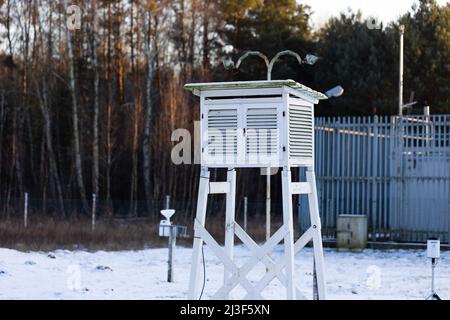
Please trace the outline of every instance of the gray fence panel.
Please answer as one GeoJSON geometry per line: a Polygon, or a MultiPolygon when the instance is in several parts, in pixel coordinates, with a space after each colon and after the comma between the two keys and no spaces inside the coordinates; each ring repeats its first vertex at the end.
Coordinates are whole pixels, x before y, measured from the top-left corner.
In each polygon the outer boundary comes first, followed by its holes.
{"type": "MultiPolygon", "coordinates": [[[[335,238],[336,218],[338,214],[368,214],[369,236],[372,240],[416,241],[421,243],[431,236],[438,236],[443,241],[450,242],[450,115],[419,116],[396,117],[368,117],[316,118],[315,139],[317,184],[319,196],[319,206],[322,219],[324,238],[335,238]]],[[[309,220],[306,198],[300,197],[299,221],[302,231],[308,226],[309,220]]],[[[304,176],[304,170],[299,173],[304,176]]]]}

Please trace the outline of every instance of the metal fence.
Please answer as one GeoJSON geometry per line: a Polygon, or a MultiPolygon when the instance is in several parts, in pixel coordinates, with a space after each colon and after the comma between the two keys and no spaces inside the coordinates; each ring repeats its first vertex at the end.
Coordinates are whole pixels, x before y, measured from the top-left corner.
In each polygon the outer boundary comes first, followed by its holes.
{"type": "MultiPolygon", "coordinates": [[[[316,118],[315,136],[316,170],[320,209],[325,237],[335,237],[336,217],[340,214],[364,214],[368,215],[369,231],[369,239],[421,242],[432,236],[438,237],[445,242],[450,242],[450,115],[416,116],[408,116],[399,117],[360,117],[316,118]]],[[[300,227],[308,226],[307,201],[300,200],[300,227]]]]}

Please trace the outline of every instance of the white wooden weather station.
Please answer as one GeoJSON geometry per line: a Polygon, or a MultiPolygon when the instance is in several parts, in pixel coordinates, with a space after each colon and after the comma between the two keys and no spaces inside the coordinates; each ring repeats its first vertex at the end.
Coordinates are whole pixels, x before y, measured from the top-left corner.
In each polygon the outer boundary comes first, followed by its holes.
{"type": "Polygon", "coordinates": [[[214,299],[229,299],[231,291],[240,285],[247,291],[245,299],[263,299],[262,292],[276,277],[285,286],[287,299],[297,299],[303,297],[296,283],[295,264],[295,255],[312,240],[314,249],[314,256],[317,279],[317,291],[319,299],[326,299],[326,288],[320,218],[319,213],[314,168],[314,106],[327,96],[292,80],[226,82],[185,84],[185,88],[200,97],[201,131],[201,169],[196,216],[194,226],[193,254],[189,287],[189,299],[199,299],[202,282],[202,247],[204,242],[224,265],[224,283],[212,297],[214,299]],[[283,225],[262,245],[257,244],[235,220],[236,186],[236,168],[282,168],[283,225]],[[225,243],[224,248],[212,237],[205,227],[208,194],[226,194],[225,243]],[[292,195],[307,194],[309,203],[311,226],[300,238],[294,240],[293,207],[292,195]],[[251,250],[251,256],[243,265],[237,266],[233,253],[235,235],[251,250]],[[254,284],[246,277],[260,261],[266,266],[266,272],[262,278],[254,284]],[[226,182],[211,181],[209,168],[228,168],[226,182]],[[307,167],[306,182],[292,182],[291,168],[307,167]],[[274,261],[271,254],[273,249],[283,240],[284,253],[279,261],[274,261]]]}

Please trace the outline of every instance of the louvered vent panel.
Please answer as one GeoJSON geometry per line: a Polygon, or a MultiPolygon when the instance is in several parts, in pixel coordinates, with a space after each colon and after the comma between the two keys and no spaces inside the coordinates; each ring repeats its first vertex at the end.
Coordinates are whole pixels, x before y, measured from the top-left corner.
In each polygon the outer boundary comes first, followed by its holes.
{"type": "Polygon", "coordinates": [[[294,105],[291,104],[289,111],[289,137],[290,157],[296,159],[313,158],[313,115],[311,107],[294,105]]]}
{"type": "Polygon", "coordinates": [[[277,108],[247,108],[246,129],[246,152],[248,156],[260,158],[264,156],[269,157],[275,157],[278,153],[278,141],[277,108]]]}
{"type": "Polygon", "coordinates": [[[218,157],[221,159],[228,157],[236,158],[237,154],[237,136],[238,120],[237,109],[210,109],[208,112],[208,136],[207,151],[209,156],[218,157]]]}

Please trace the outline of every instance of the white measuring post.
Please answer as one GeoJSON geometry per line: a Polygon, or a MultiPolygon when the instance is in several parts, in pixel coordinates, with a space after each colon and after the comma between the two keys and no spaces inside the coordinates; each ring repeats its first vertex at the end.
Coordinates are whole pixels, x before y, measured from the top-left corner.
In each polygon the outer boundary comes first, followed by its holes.
{"type": "Polygon", "coordinates": [[[427,300],[442,300],[436,292],[435,285],[435,270],[438,260],[440,257],[440,240],[436,238],[432,238],[432,239],[427,240],[427,257],[431,259],[432,272],[431,273],[431,293],[427,298],[427,300]]]}
{"type": "Polygon", "coordinates": [[[176,236],[175,234],[176,230],[172,225],[170,228],[169,242],[168,247],[168,274],[167,281],[170,282],[174,282],[174,277],[173,260],[173,256],[175,245],[176,240],[176,236]]]}
{"type": "Polygon", "coordinates": [[[167,282],[174,282],[174,275],[173,258],[175,250],[176,242],[176,237],[188,237],[187,230],[187,226],[181,225],[174,225],[170,219],[175,213],[175,209],[169,209],[170,203],[170,196],[166,196],[165,207],[167,208],[160,211],[165,218],[165,219],[160,221],[159,228],[159,237],[168,237],[168,267],[167,282]]]}
{"type": "MultiPolygon", "coordinates": [[[[303,297],[297,286],[296,279],[295,257],[312,239],[317,280],[318,299],[326,299],[326,288],[320,219],[314,169],[314,106],[327,96],[292,80],[270,80],[268,81],[249,81],[188,84],[184,87],[200,97],[201,167],[196,216],[194,226],[194,241],[188,295],[189,299],[198,299],[202,282],[201,275],[203,267],[201,261],[203,244],[207,245],[212,252],[224,266],[224,280],[222,286],[212,295],[212,299],[229,299],[236,287],[241,286],[247,293],[244,299],[263,299],[261,292],[277,277],[286,290],[286,298],[295,299],[303,297]],[[268,231],[268,238],[264,244],[257,244],[246,232],[246,202],[244,198],[244,229],[235,220],[236,170],[247,168],[282,168],[283,225],[272,234],[268,231]],[[225,237],[225,246],[221,246],[205,227],[208,194],[226,194],[225,237]],[[293,208],[293,195],[308,194],[311,225],[298,239],[294,239],[293,208]],[[250,250],[251,255],[243,264],[237,263],[233,254],[234,240],[235,235],[250,250]],[[259,262],[264,263],[266,272],[260,280],[252,283],[248,280],[248,276],[259,262]],[[307,167],[307,182],[292,182],[291,168],[307,167]],[[226,181],[211,181],[210,168],[228,170],[226,181]],[[284,253],[280,259],[274,260],[271,253],[283,240],[284,246],[284,253]]],[[[270,200],[270,188],[265,197],[270,200]]]]}
{"type": "Polygon", "coordinates": [[[24,228],[27,228],[28,224],[28,192],[25,192],[24,195],[24,228]]]}
{"type": "Polygon", "coordinates": [[[173,258],[173,254],[175,246],[176,232],[176,226],[172,225],[170,219],[174,214],[176,210],[170,209],[164,209],[159,212],[167,219],[161,221],[159,229],[159,235],[162,236],[168,237],[168,269],[167,282],[174,282],[173,258]]]}
{"type": "Polygon", "coordinates": [[[244,220],[243,222],[244,226],[244,230],[247,231],[247,225],[248,221],[247,218],[248,220],[247,214],[248,216],[248,197],[244,197],[244,220]]]}
{"type": "MultiPolygon", "coordinates": [[[[175,228],[170,221],[170,217],[169,216],[168,221],[170,225],[169,229],[168,246],[168,274],[167,281],[170,282],[174,282],[174,277],[173,260],[173,256],[175,245],[176,240],[176,236],[175,234],[176,230],[175,228]]],[[[165,200],[165,206],[166,210],[169,210],[170,206],[170,195],[166,195],[165,200]]]]}
{"type": "MultiPolygon", "coordinates": [[[[236,192],[236,188],[231,188],[230,186],[236,186],[236,170],[233,168],[229,168],[227,174],[227,183],[228,193],[226,193],[226,206],[225,229],[225,250],[228,257],[231,261],[233,259],[234,251],[234,238],[235,232],[234,228],[235,222],[235,212],[236,192]]],[[[224,283],[231,285],[229,282],[232,276],[232,269],[230,269],[225,266],[224,271],[224,283]]],[[[225,297],[228,298],[228,296],[225,297]]]]}
{"type": "Polygon", "coordinates": [[[267,242],[270,238],[271,232],[271,169],[267,167],[266,174],[266,240],[267,242]]]}

